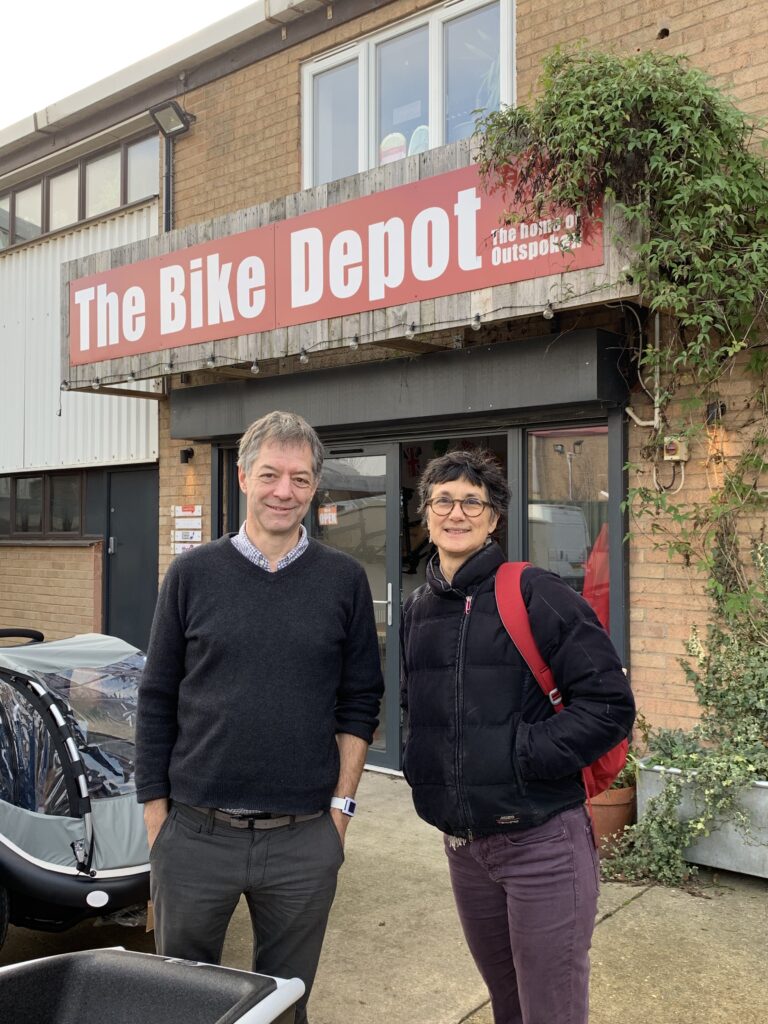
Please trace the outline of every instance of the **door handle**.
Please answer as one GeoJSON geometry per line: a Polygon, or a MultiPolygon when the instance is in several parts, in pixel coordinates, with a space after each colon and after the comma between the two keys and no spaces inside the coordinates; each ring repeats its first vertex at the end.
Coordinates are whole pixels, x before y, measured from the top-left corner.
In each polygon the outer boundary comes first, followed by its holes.
{"type": "Polygon", "coordinates": [[[116,553],[116,542],[114,536],[110,536],[108,540],[107,554],[112,555],[116,553]]]}
{"type": "Polygon", "coordinates": [[[386,600],[382,599],[378,600],[374,599],[373,602],[374,605],[387,605],[387,625],[392,626],[392,583],[387,583],[387,596],[386,600]]]}

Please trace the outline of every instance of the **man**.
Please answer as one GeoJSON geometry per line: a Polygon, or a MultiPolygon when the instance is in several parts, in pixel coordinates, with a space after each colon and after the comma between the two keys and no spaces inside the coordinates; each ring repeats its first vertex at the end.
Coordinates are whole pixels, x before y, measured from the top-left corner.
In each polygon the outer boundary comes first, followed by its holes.
{"type": "Polygon", "coordinates": [[[308,538],[302,523],[319,484],[324,450],[314,430],[298,415],[274,411],[252,424],[239,442],[238,481],[247,499],[247,515],[240,531],[182,554],[170,566],[159,595],[139,698],[137,729],[137,794],[145,806],[157,948],[164,955],[218,964],[229,921],[242,893],[247,897],[254,934],[253,971],[303,979],[307,992],[297,1007],[296,1024],[307,1022],[306,1003],[315,975],[357,787],[374,730],[383,689],[372,600],[365,573],[355,560],[308,538]]]}

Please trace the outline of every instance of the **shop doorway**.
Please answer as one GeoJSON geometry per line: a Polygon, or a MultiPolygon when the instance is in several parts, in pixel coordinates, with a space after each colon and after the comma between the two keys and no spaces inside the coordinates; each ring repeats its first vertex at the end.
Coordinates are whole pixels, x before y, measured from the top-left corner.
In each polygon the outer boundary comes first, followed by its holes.
{"type": "Polygon", "coordinates": [[[311,516],[310,531],[320,541],[355,558],[365,569],[372,592],[381,663],[385,681],[385,694],[380,713],[380,722],[369,751],[368,763],[379,767],[400,768],[399,663],[398,649],[399,597],[398,536],[393,524],[398,520],[397,482],[398,472],[398,446],[393,444],[337,448],[329,447],[311,516]]]}

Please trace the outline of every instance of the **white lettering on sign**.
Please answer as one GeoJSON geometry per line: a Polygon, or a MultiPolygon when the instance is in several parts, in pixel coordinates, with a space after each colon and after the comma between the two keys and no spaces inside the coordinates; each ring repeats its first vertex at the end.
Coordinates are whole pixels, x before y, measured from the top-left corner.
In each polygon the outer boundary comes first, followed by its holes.
{"type": "MultiPolygon", "coordinates": [[[[171,265],[160,269],[160,334],[172,334],[184,330],[234,321],[235,317],[232,302],[231,283],[232,263],[220,264],[218,253],[207,257],[204,271],[202,259],[191,259],[188,282],[182,265],[171,265]]],[[[251,319],[259,316],[264,308],[266,300],[265,290],[266,280],[264,263],[258,256],[249,256],[239,262],[236,273],[234,299],[240,317],[251,319]]]]}
{"type": "Polygon", "coordinates": [[[238,311],[242,317],[251,319],[260,315],[264,308],[266,300],[265,288],[266,280],[264,263],[259,257],[251,256],[242,260],[238,266],[236,298],[238,311]]]}
{"type": "Polygon", "coordinates": [[[581,248],[582,240],[576,233],[576,216],[569,213],[565,218],[548,219],[532,222],[522,222],[518,225],[496,229],[492,234],[491,262],[493,266],[528,261],[554,254],[565,254],[581,248]],[[566,232],[560,233],[565,226],[566,232]]]}
{"type": "Polygon", "coordinates": [[[403,282],[405,271],[404,253],[405,249],[404,238],[404,224],[401,218],[395,217],[384,222],[380,222],[370,225],[368,234],[369,256],[369,298],[373,301],[383,299],[387,288],[391,289],[396,288],[403,282]]]}
{"type": "Polygon", "coordinates": [[[385,299],[387,292],[401,286],[408,270],[417,281],[433,281],[445,274],[454,255],[451,250],[451,213],[456,218],[456,251],[455,258],[461,270],[476,270],[482,268],[482,258],[477,251],[477,216],[482,203],[476,187],[455,192],[456,201],[447,209],[441,206],[430,206],[416,213],[407,234],[404,220],[398,216],[369,224],[367,231],[367,253],[362,235],[350,227],[338,232],[328,240],[317,226],[292,231],[290,241],[291,279],[291,305],[294,309],[316,304],[325,297],[324,261],[327,247],[328,289],[334,298],[349,299],[361,291],[366,267],[368,274],[368,299],[374,301],[385,299]]]}
{"type": "Polygon", "coordinates": [[[323,233],[317,228],[308,228],[291,233],[291,284],[292,304],[294,308],[315,303],[321,298],[323,287],[323,233]]]}
{"type": "Polygon", "coordinates": [[[332,293],[339,298],[348,298],[355,294],[360,288],[362,281],[362,243],[360,237],[355,231],[347,230],[341,232],[335,236],[331,244],[329,256],[329,283],[332,293]]]}
{"type": "Polygon", "coordinates": [[[139,286],[132,286],[127,289],[124,297],[122,315],[122,329],[125,339],[130,342],[136,342],[143,336],[146,325],[146,308],[144,292],[139,286]]]}

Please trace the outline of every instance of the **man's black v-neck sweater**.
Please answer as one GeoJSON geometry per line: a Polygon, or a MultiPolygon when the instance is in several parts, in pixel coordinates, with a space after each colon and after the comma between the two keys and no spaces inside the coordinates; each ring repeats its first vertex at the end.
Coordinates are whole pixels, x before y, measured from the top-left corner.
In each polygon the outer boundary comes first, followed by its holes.
{"type": "Polygon", "coordinates": [[[275,573],[264,571],[237,552],[228,535],[179,556],[170,566],[159,595],[139,697],[135,759],[138,801],[167,797],[195,806],[249,807],[300,814],[327,808],[338,777],[337,731],[372,740],[383,688],[371,594],[363,568],[352,558],[312,540],[297,561],[275,573]]]}

